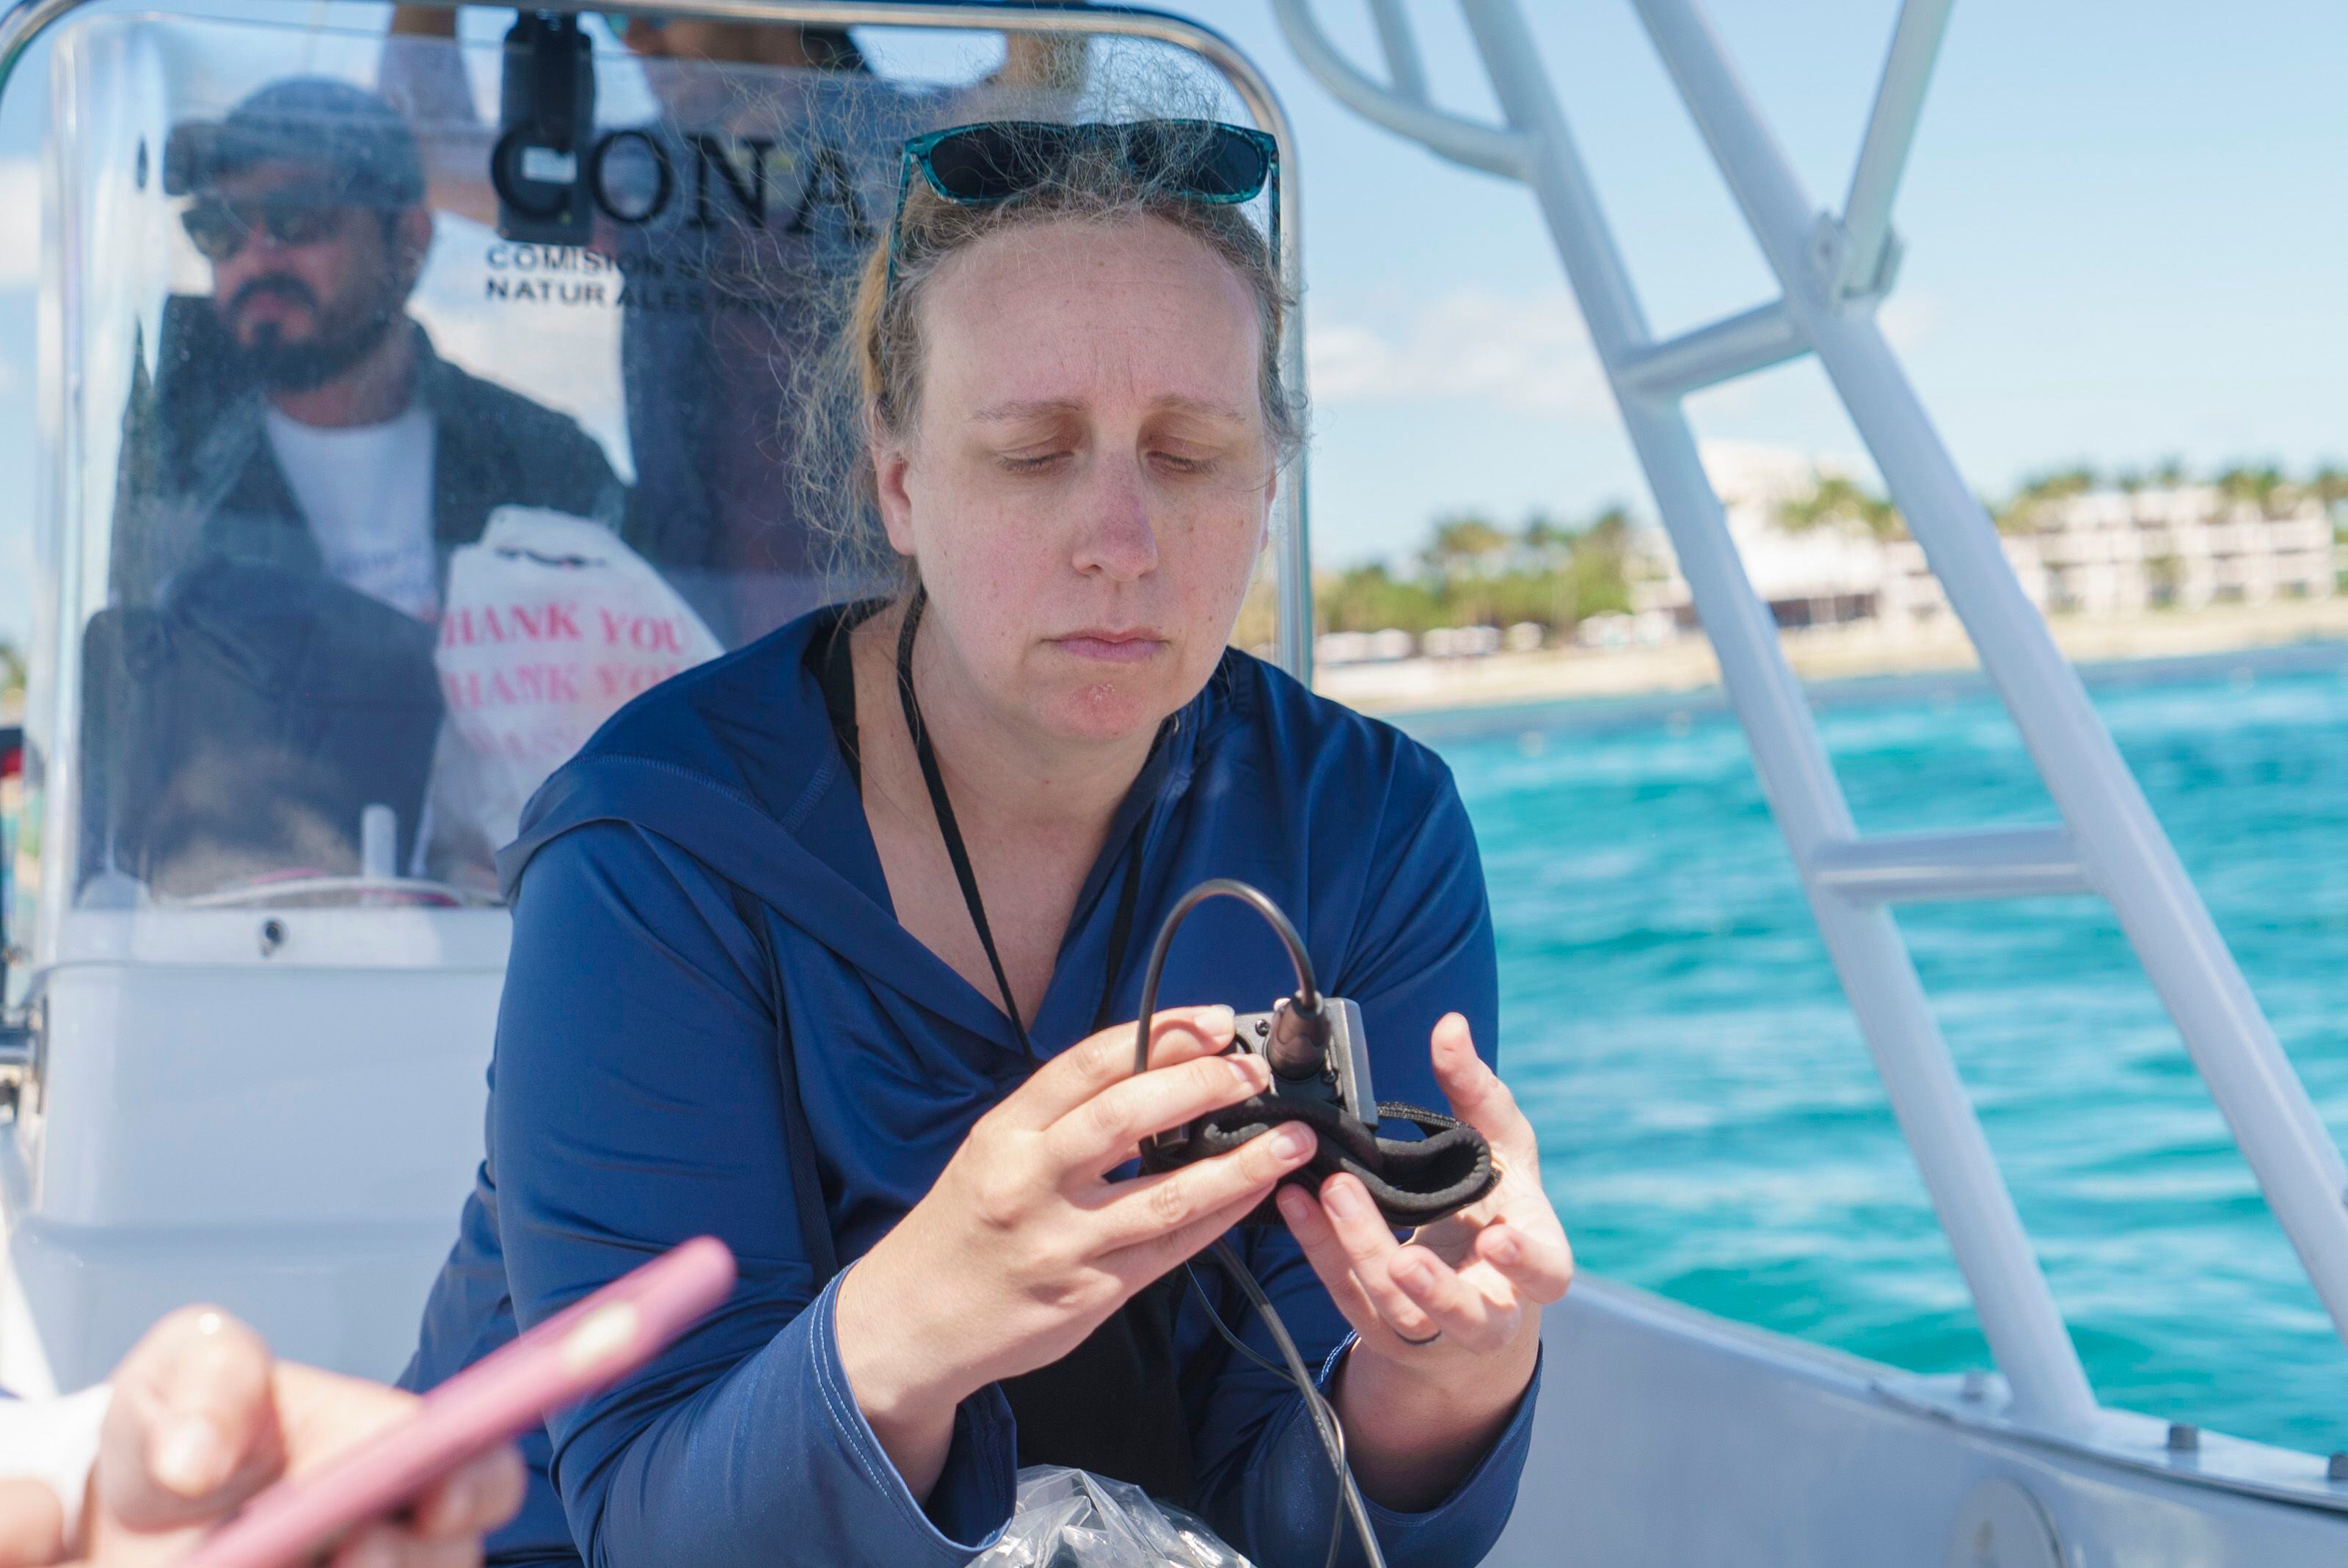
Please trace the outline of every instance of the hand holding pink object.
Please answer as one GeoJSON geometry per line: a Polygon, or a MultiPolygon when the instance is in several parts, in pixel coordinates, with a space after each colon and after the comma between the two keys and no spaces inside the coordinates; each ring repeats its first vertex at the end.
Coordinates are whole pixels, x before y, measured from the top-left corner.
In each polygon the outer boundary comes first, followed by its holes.
{"type": "Polygon", "coordinates": [[[197,1307],[167,1317],[125,1361],[118,1377],[94,1483],[95,1504],[87,1532],[89,1561],[112,1568],[177,1562],[188,1568],[265,1568],[312,1561],[331,1546],[335,1568],[452,1568],[479,1562],[481,1536],[510,1518],[522,1498],[523,1470],[509,1439],[641,1365],[723,1299],[734,1282],[733,1258],[722,1243],[704,1237],[685,1244],[592,1295],[424,1398],[271,1359],[256,1335],[222,1314],[197,1307]],[[242,1512],[207,1536],[202,1528],[250,1498],[242,1512]]]}

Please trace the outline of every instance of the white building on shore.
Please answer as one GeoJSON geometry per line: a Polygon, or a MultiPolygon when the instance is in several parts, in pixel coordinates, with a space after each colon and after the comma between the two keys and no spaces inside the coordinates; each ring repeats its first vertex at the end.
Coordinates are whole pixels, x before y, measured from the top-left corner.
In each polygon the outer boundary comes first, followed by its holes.
{"type": "MultiPolygon", "coordinates": [[[[2033,601],[2048,613],[2106,616],[2137,614],[2161,608],[2193,610],[2220,603],[2264,604],[2284,598],[2331,598],[2338,580],[2333,520],[2319,501],[2309,496],[2274,516],[2254,500],[2231,499],[2214,485],[2187,484],[2174,487],[2095,490],[2039,502],[2027,512],[2025,530],[2003,535],[2004,549],[2033,601]]],[[[1889,544],[1884,617],[1921,623],[1946,610],[1946,598],[1927,568],[1921,545],[1904,538],[1889,544]]]]}
{"type": "MultiPolygon", "coordinates": [[[[2231,498],[2211,484],[2097,490],[2037,501],[2000,542],[2027,595],[2043,612],[2096,616],[2132,615],[2168,607],[2189,610],[2230,603],[2257,605],[2283,598],[2331,598],[2338,579],[2332,517],[2312,496],[2272,516],[2256,501],[2231,498]]],[[[1781,525],[1784,513],[1813,493],[1824,474],[1798,453],[1708,442],[1704,454],[1754,587],[1787,629],[1870,620],[1893,632],[1922,628],[1947,613],[1946,598],[1912,538],[1879,538],[1857,522],[1825,521],[1794,532],[1781,525]]],[[[1663,578],[1642,585],[1641,608],[1667,611],[1690,628],[1695,620],[1687,585],[1674,565],[1663,578]]]]}

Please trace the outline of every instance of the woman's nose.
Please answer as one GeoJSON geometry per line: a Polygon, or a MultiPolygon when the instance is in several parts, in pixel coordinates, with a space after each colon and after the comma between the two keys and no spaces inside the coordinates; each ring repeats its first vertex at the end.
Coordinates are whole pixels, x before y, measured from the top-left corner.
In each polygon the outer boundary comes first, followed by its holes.
{"type": "Polygon", "coordinates": [[[1101,574],[1117,581],[1135,581],[1154,570],[1159,561],[1147,487],[1138,460],[1103,462],[1096,469],[1096,483],[1084,500],[1084,526],[1073,562],[1080,572],[1101,574]]]}

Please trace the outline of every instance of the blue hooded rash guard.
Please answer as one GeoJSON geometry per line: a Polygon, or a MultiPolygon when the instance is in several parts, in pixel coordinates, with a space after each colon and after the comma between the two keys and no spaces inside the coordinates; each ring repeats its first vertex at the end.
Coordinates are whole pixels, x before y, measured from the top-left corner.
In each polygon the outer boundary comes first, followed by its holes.
{"type": "MultiPolygon", "coordinates": [[[[486,1155],[403,1384],[426,1389],[669,1246],[712,1233],[734,1249],[741,1277],[727,1303],[640,1372],[551,1420],[523,1445],[534,1474],[524,1512],[489,1542],[493,1560],[680,1568],[961,1564],[993,1542],[1013,1510],[1017,1445],[1011,1408],[994,1385],[963,1401],[942,1475],[925,1503],[911,1497],[852,1399],[836,1347],[835,1296],[802,1237],[778,1030],[786,1032],[821,1201],[843,1266],[870,1248],[928,1190],[973,1123],[1032,1071],[1005,1015],[898,923],[852,774],[832,735],[813,651],[839,614],[820,611],[639,697],[541,789],[500,863],[515,925],[490,1077],[486,1155]]],[[[1439,1106],[1428,1037],[1443,1013],[1462,1011],[1489,1060],[1496,1031],[1496,959],[1485,886],[1469,824],[1445,765],[1400,732],[1323,700],[1256,659],[1232,651],[1178,718],[1128,799],[1081,892],[1030,1037],[1046,1054],[1084,1038],[1097,1015],[1131,1018],[1151,935],[1176,899],[1207,877],[1237,876],[1267,891],[1304,934],[1324,989],[1361,1006],[1379,1097],[1439,1106]],[[1119,878],[1138,873],[1137,921],[1117,974],[1107,975],[1119,878]]],[[[1323,1561],[1336,1499],[1329,1462],[1294,1386],[1231,1354],[1190,1292],[1175,1298],[1174,1346],[1195,1463],[1194,1509],[1264,1568],[1323,1561]]],[[[1424,1513],[1369,1509],[1394,1568],[1472,1563],[1491,1547],[1510,1511],[1529,1439],[1538,1376],[1509,1422],[1450,1497],[1424,1513]]],[[[1214,900],[1188,919],[1172,948],[1160,1002],[1264,1009],[1294,985],[1280,942],[1243,905],[1214,900]]],[[[1351,1341],[1346,1326],[1291,1237],[1276,1227],[1232,1233],[1326,1388],[1351,1341]]],[[[1270,1336],[1215,1269],[1197,1276],[1248,1344],[1277,1366],[1270,1336]]]]}

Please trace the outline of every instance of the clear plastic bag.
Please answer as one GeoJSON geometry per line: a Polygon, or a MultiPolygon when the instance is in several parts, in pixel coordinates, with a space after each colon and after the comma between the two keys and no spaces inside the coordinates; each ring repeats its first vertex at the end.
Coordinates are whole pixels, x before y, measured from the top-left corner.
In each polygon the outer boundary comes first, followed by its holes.
{"type": "Polygon", "coordinates": [[[542,509],[509,505],[495,509],[479,542],[457,548],[450,562],[435,661],[448,710],[449,731],[435,760],[433,810],[441,834],[469,835],[493,851],[516,837],[520,811],[537,788],[626,702],[652,686],[724,651],[702,621],[656,570],[601,523],[542,509]]]}
{"type": "Polygon", "coordinates": [[[1139,1487],[1066,1467],[1039,1466],[1020,1471],[1014,1513],[1001,1541],[973,1560],[971,1568],[1251,1568],[1247,1559],[1218,1539],[1203,1522],[1183,1510],[1153,1500],[1139,1487]]]}

